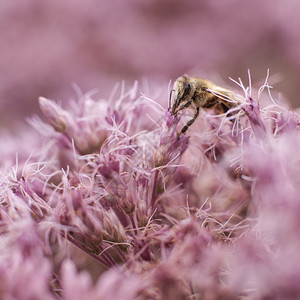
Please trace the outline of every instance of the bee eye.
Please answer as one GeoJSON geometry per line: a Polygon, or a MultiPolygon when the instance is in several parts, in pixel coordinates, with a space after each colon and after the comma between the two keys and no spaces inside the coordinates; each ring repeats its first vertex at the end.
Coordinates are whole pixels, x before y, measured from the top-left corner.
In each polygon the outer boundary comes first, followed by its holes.
{"type": "Polygon", "coordinates": [[[191,89],[191,84],[187,83],[189,84],[186,84],[185,91],[187,93],[189,93],[191,89]]]}

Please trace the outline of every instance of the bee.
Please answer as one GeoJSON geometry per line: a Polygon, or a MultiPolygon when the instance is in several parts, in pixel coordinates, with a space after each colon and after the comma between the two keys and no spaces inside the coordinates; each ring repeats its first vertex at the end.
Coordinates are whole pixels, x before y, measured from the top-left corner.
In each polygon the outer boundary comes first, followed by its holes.
{"type": "Polygon", "coordinates": [[[189,127],[193,124],[199,115],[200,108],[208,109],[213,108],[217,114],[227,113],[228,110],[240,104],[237,95],[233,92],[224,88],[217,86],[213,83],[207,80],[195,77],[190,77],[187,75],[183,75],[176,80],[174,85],[174,89],[170,92],[170,100],[171,102],[172,92],[174,92],[174,101],[171,112],[173,116],[180,111],[184,109],[188,108],[192,106],[195,110],[195,113],[193,117],[181,130],[181,134],[185,133],[189,127]]]}

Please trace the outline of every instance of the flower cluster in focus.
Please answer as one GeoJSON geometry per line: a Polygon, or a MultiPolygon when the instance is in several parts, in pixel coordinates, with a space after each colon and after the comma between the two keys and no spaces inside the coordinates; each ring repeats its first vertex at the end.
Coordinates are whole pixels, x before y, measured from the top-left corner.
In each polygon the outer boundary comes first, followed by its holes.
{"type": "MultiPolygon", "coordinates": [[[[122,88],[120,95],[113,94],[109,100],[96,100],[90,95],[84,95],[65,108],[51,100],[40,97],[39,103],[45,119],[34,118],[29,122],[35,130],[31,132],[32,150],[26,155],[18,155],[15,163],[1,164],[0,183],[0,245],[0,299],[18,299],[106,299],[144,300],[152,299],[300,299],[300,261],[298,253],[300,246],[300,178],[300,156],[297,151],[300,146],[299,130],[300,116],[285,105],[279,105],[265,92],[271,90],[266,82],[256,94],[239,82],[243,96],[241,103],[232,114],[215,115],[213,111],[203,111],[185,135],[178,134],[190,116],[188,110],[174,116],[158,102],[166,103],[165,99],[152,100],[139,94],[137,84],[127,91],[122,88]]],[[[31,149],[28,143],[23,149],[31,149]]]]}

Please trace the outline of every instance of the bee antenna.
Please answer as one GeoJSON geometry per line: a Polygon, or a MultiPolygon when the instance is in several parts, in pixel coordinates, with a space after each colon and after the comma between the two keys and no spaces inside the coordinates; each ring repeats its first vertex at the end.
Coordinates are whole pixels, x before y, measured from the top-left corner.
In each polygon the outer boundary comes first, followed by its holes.
{"type": "Polygon", "coordinates": [[[168,108],[170,111],[171,107],[172,93],[176,90],[172,89],[171,88],[169,99],[169,106],[168,108]]]}

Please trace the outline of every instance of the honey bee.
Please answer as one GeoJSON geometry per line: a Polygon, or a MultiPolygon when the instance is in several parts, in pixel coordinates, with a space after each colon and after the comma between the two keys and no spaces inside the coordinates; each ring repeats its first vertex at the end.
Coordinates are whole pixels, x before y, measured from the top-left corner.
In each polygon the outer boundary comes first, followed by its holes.
{"type": "Polygon", "coordinates": [[[238,99],[237,95],[233,92],[224,88],[217,86],[213,83],[207,80],[195,77],[190,77],[187,75],[183,75],[176,80],[174,85],[174,89],[170,92],[170,100],[171,102],[172,92],[174,92],[174,102],[172,108],[172,113],[173,115],[184,109],[188,108],[192,106],[196,110],[193,118],[181,129],[181,134],[185,133],[189,127],[193,124],[199,115],[200,108],[208,109],[213,108],[217,114],[225,113],[230,109],[237,106],[240,102],[238,99]]]}

